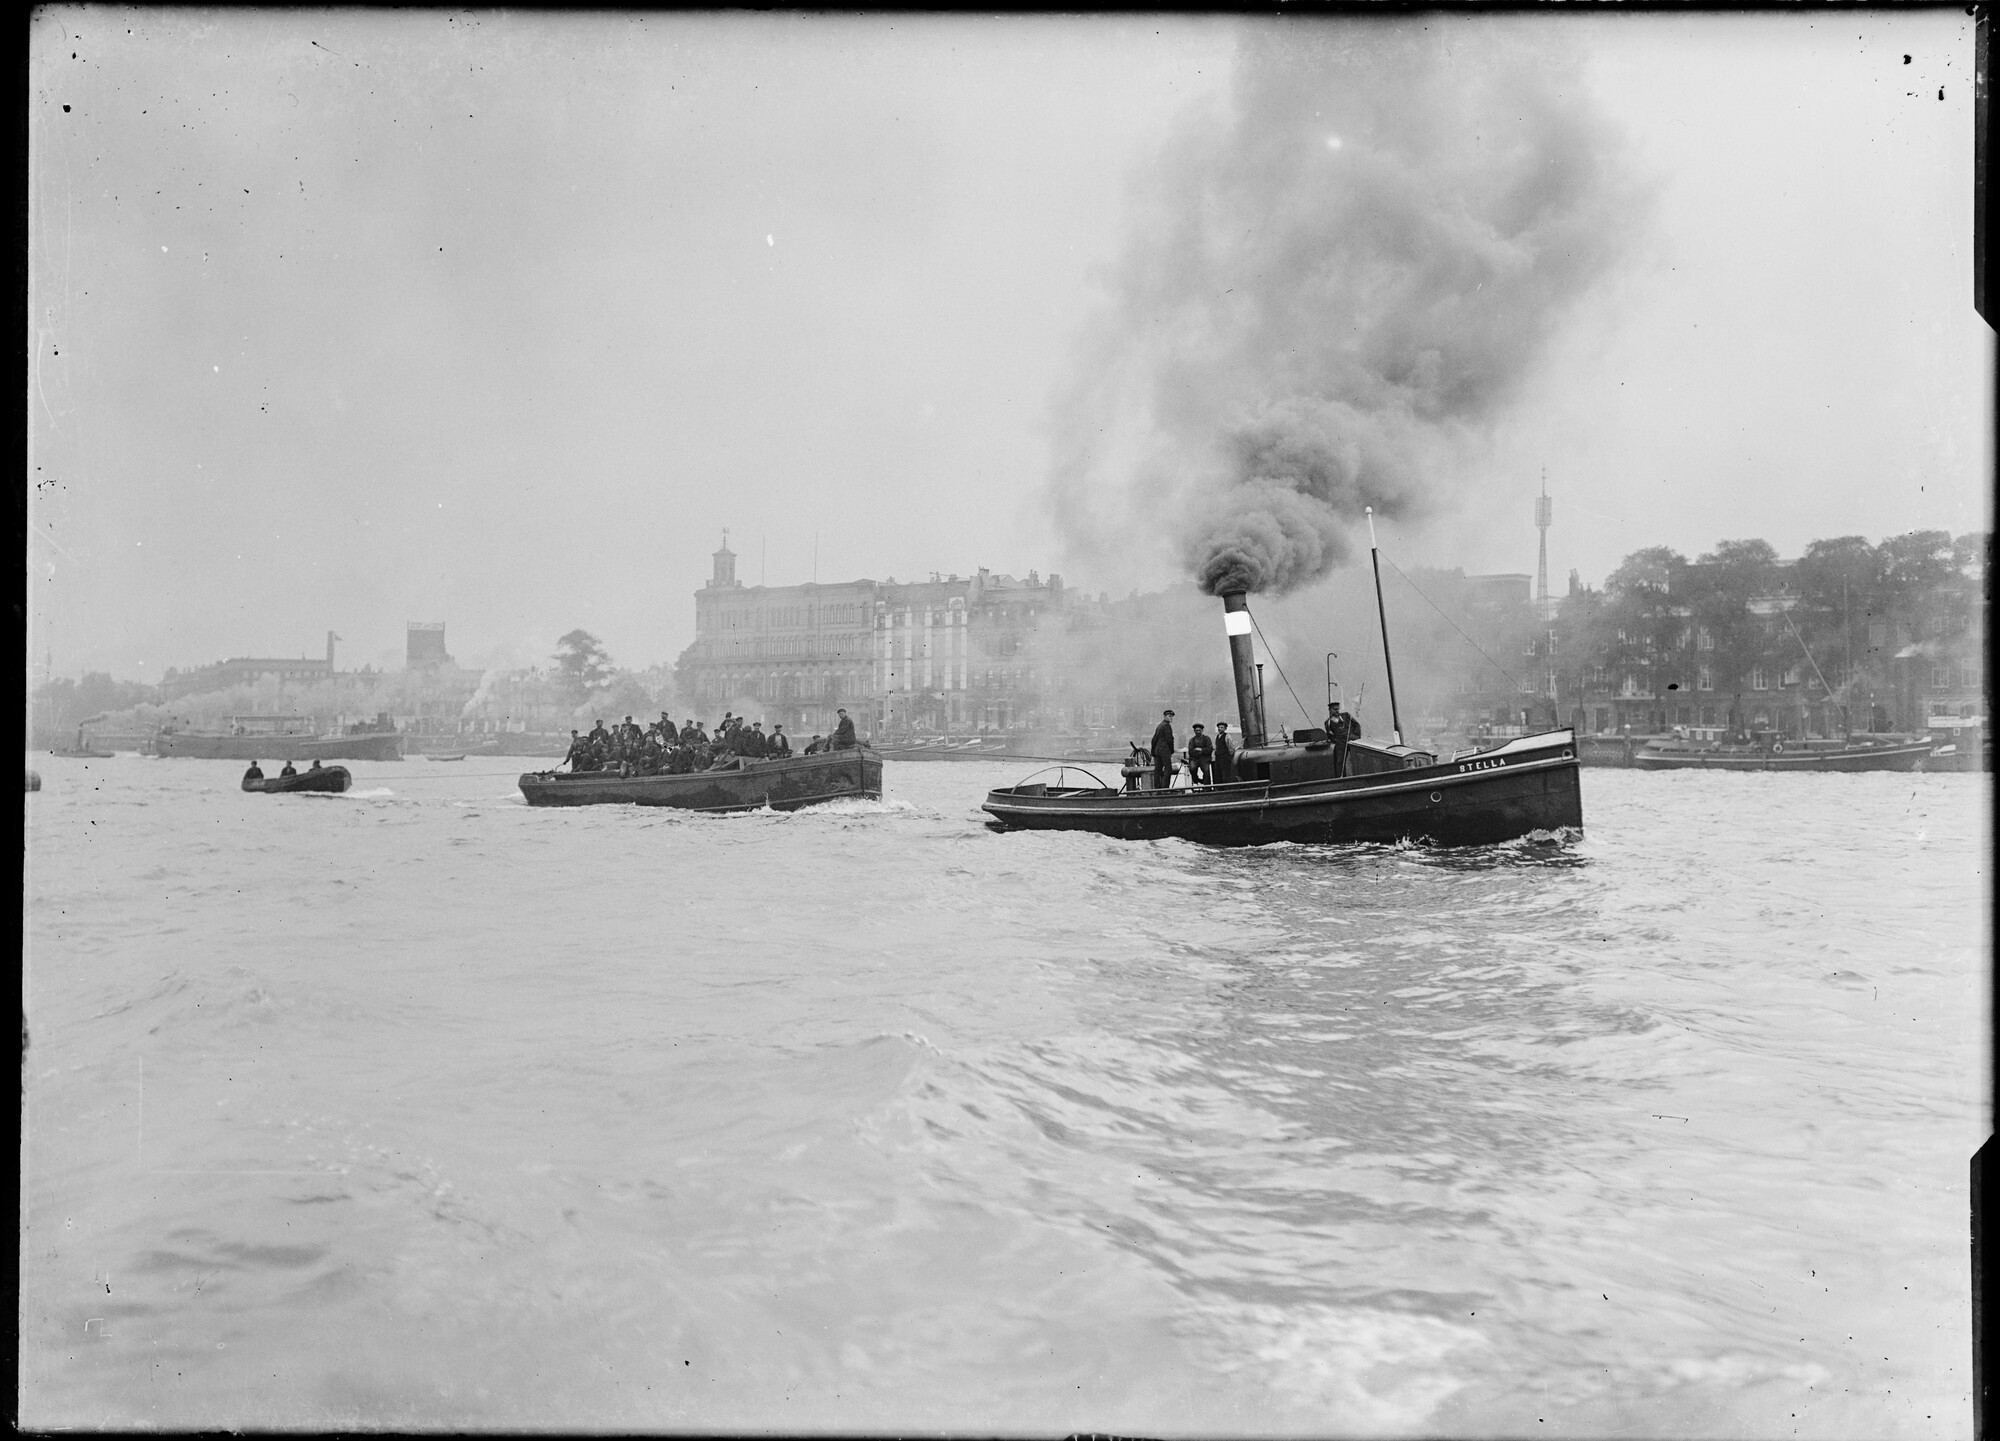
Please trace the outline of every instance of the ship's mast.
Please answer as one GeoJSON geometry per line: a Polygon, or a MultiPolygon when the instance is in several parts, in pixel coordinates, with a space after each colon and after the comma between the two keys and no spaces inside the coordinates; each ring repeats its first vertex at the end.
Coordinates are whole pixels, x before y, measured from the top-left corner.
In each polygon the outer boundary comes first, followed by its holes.
{"type": "Polygon", "coordinates": [[[1558,701],[1554,657],[1555,634],[1553,624],[1553,610],[1548,588],[1547,537],[1552,518],[1552,502],[1546,491],[1546,467],[1542,469],[1541,492],[1536,501],[1536,523],[1539,533],[1539,547],[1536,598],[1537,616],[1544,630],[1545,695],[1553,707],[1558,701]]]}
{"type": "Polygon", "coordinates": [[[1536,596],[1537,606],[1542,617],[1546,621],[1549,605],[1547,554],[1547,534],[1552,518],[1552,504],[1546,490],[1546,472],[1545,467],[1542,472],[1541,492],[1536,501],[1536,524],[1540,533],[1536,596]]]}
{"type": "Polygon", "coordinates": [[[1383,604],[1379,567],[1379,556],[1371,507],[1365,508],[1370,535],[1371,556],[1378,607],[1378,618],[1380,623],[1392,721],[1392,731],[1395,745],[1403,746],[1393,675],[1385,608],[1383,604]]]}

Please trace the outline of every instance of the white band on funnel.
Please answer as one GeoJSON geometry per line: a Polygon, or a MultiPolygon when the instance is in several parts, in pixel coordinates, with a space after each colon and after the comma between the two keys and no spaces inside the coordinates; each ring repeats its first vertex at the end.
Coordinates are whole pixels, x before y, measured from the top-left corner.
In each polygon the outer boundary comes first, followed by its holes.
{"type": "Polygon", "coordinates": [[[1226,611],[1225,616],[1225,633],[1231,636],[1249,634],[1253,628],[1248,611],[1226,611]]]}

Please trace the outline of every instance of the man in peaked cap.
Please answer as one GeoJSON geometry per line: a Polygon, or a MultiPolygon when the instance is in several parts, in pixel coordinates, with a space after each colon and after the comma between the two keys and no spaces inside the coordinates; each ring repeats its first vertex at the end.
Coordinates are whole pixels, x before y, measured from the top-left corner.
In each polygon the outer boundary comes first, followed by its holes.
{"type": "Polygon", "coordinates": [[[1191,737],[1187,744],[1187,757],[1191,784],[1206,785],[1211,783],[1210,761],[1213,754],[1213,744],[1204,731],[1203,723],[1193,723],[1191,737]]]}
{"type": "Polygon", "coordinates": [[[1150,748],[1153,761],[1154,788],[1160,790],[1166,789],[1170,786],[1172,758],[1177,748],[1172,723],[1175,712],[1171,709],[1165,709],[1153,735],[1150,748]]]}

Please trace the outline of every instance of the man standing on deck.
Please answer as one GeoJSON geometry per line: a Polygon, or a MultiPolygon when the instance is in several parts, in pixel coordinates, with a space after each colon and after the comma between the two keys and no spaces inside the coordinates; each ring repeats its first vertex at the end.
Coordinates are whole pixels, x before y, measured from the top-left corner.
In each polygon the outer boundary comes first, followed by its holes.
{"type": "Polygon", "coordinates": [[[1214,758],[1213,775],[1215,784],[1227,784],[1234,782],[1234,750],[1228,734],[1228,722],[1218,720],[1214,742],[1214,758]]]}
{"type": "Polygon", "coordinates": [[[1330,700],[1325,732],[1333,746],[1336,775],[1346,775],[1346,755],[1348,742],[1360,736],[1361,728],[1357,719],[1349,713],[1344,712],[1338,700],[1330,700]]]}
{"type": "Polygon", "coordinates": [[[1167,789],[1171,782],[1173,756],[1177,747],[1172,724],[1175,712],[1171,709],[1165,709],[1152,737],[1150,750],[1153,762],[1154,787],[1157,791],[1167,789]]]}
{"type": "Polygon", "coordinates": [[[837,709],[838,723],[828,748],[838,750],[855,748],[857,744],[854,723],[843,708],[837,709]]]}
{"type": "Polygon", "coordinates": [[[774,758],[785,758],[790,756],[791,752],[788,738],[784,735],[781,723],[774,723],[773,729],[767,743],[767,754],[774,758]]]}
{"type": "Polygon", "coordinates": [[[1211,783],[1210,761],[1213,754],[1213,743],[1204,733],[1203,723],[1193,723],[1192,734],[1187,745],[1187,757],[1191,785],[1205,785],[1211,783]]]}

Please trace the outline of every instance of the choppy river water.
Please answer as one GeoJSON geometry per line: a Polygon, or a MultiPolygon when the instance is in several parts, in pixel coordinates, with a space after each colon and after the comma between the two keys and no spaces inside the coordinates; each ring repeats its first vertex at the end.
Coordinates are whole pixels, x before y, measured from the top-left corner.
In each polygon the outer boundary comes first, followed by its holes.
{"type": "Polygon", "coordinates": [[[528,810],[505,762],[361,764],[345,797],[243,795],[229,763],[40,757],[27,809],[20,1419],[27,1425],[1193,1432],[1932,1436],[1970,1433],[1966,1162],[1985,1132],[1990,777],[1586,774],[1583,839],[1452,854],[1407,848],[1220,850],[986,830],[977,800],[1028,766],[889,763],[885,801],[725,819],[616,808],[528,810]]]}

